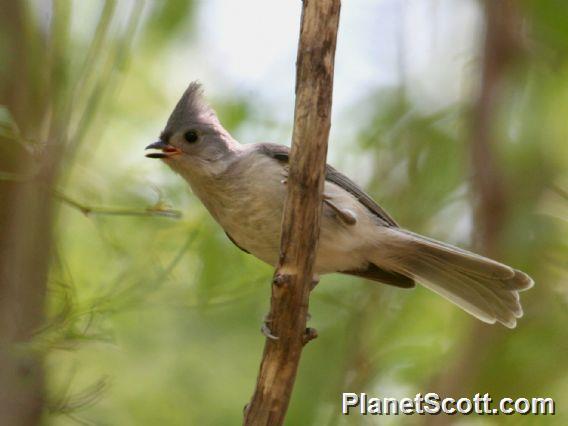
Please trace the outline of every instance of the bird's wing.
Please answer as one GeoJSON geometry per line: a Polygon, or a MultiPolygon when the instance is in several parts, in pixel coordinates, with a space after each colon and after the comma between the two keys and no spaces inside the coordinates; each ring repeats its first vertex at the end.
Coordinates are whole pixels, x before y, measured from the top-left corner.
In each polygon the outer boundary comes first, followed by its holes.
{"type": "MultiPolygon", "coordinates": [[[[326,165],[326,181],[332,182],[352,195],[368,209],[373,214],[379,219],[380,224],[387,227],[393,227],[398,228],[398,225],[387,212],[383,209],[356,184],[354,182],[331,166],[326,165]]],[[[402,275],[395,272],[383,269],[372,263],[370,263],[358,270],[338,271],[345,274],[357,276],[395,286],[403,288],[411,288],[415,286],[413,278],[402,275]]],[[[289,148],[282,145],[267,143],[257,144],[257,149],[263,154],[268,156],[284,164],[288,164],[289,160],[289,148]]]]}
{"type": "MultiPolygon", "coordinates": [[[[390,227],[398,227],[398,225],[390,215],[382,208],[355,183],[353,181],[330,165],[326,165],[326,180],[337,185],[352,195],[371,212],[379,218],[382,225],[390,227]]],[[[268,143],[262,143],[257,145],[260,152],[283,163],[288,163],[290,148],[283,145],[268,143]]]]}

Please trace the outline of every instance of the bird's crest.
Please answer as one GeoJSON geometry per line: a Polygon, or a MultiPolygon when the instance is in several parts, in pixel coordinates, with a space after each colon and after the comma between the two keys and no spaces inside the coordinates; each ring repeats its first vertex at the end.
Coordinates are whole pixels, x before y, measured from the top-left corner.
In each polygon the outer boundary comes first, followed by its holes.
{"type": "Polygon", "coordinates": [[[194,81],[189,86],[181,97],[169,118],[165,130],[174,132],[187,125],[193,123],[198,123],[215,125],[220,124],[214,111],[203,99],[203,90],[200,82],[194,81]]]}

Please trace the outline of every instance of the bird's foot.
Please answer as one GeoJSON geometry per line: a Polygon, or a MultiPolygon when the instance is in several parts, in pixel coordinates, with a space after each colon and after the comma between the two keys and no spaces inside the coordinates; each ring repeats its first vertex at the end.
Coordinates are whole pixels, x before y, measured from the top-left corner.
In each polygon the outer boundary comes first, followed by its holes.
{"type": "Polygon", "coordinates": [[[271,328],[270,330],[269,325],[272,321],[272,320],[269,315],[266,315],[263,320],[261,327],[261,333],[266,337],[269,339],[274,340],[278,340],[279,338],[273,334],[272,333],[271,328]]]}
{"type": "Polygon", "coordinates": [[[310,341],[318,337],[318,334],[316,329],[311,327],[307,327],[305,330],[303,337],[303,343],[304,345],[308,343],[310,341]]]}
{"type": "MultiPolygon", "coordinates": [[[[264,319],[261,328],[261,333],[269,339],[278,341],[279,337],[274,335],[268,325],[273,321],[268,315],[264,319]]],[[[310,341],[318,337],[317,329],[310,327],[306,327],[305,331],[302,337],[302,341],[304,345],[310,341]]],[[[311,320],[311,315],[307,312],[307,321],[311,320]]]]}
{"type": "Polygon", "coordinates": [[[272,283],[277,287],[281,287],[289,283],[291,279],[290,275],[281,273],[278,273],[274,275],[272,283]]]}
{"type": "MultiPolygon", "coordinates": [[[[306,327],[306,331],[305,329],[304,334],[302,337],[302,342],[304,345],[310,341],[310,340],[314,340],[317,336],[318,338],[318,333],[316,329],[312,327],[306,327]]],[[[306,312],[306,322],[310,321],[312,319],[312,315],[308,312],[306,312]]]]}

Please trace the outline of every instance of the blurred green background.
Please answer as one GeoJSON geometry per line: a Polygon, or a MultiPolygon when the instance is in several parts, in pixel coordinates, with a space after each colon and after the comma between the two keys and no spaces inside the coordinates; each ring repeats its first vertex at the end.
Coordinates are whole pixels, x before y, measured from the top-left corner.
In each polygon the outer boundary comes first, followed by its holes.
{"type": "MultiPolygon", "coordinates": [[[[268,306],[272,269],[234,247],[181,180],[161,163],[144,158],[143,148],[155,140],[180,94],[191,80],[200,79],[222,122],[240,142],[273,141],[289,145],[293,115],[295,58],[301,1],[134,1],[2,0],[0,67],[2,74],[0,180],[16,182],[21,178],[14,157],[32,166],[42,161],[42,143],[52,141],[58,168],[52,187],[54,217],[46,296],[47,318],[30,343],[45,360],[45,423],[55,425],[220,425],[241,423],[243,407],[253,392],[264,340],[258,329],[268,306]]],[[[422,288],[406,291],[342,276],[325,276],[310,300],[311,324],[321,336],[305,348],[287,419],[289,425],[426,424],[567,424],[568,388],[568,6],[562,1],[477,2],[470,0],[344,0],[336,59],[335,91],[329,162],[359,182],[405,228],[488,254],[532,275],[538,285],[521,296],[526,313],[515,330],[482,324],[444,300],[422,288]],[[388,417],[340,416],[341,392],[364,392],[376,396],[402,397],[432,391],[460,396],[489,392],[492,397],[554,397],[558,408],[555,416],[388,417]]]]}

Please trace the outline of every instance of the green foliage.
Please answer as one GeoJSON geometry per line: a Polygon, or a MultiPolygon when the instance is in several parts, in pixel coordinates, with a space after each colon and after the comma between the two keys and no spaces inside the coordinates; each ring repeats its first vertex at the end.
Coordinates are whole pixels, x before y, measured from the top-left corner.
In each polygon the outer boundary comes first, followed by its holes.
{"type": "Polygon", "coordinates": [[[179,32],[183,30],[187,31],[191,31],[190,22],[194,16],[195,2],[186,0],[170,0],[166,1],[154,2],[151,6],[150,16],[146,25],[145,36],[148,41],[155,44],[158,49],[160,43],[167,42],[179,32]],[[187,28],[183,27],[187,24],[187,28]]]}

